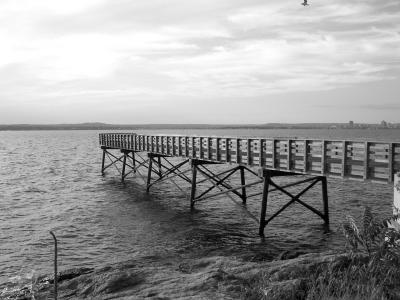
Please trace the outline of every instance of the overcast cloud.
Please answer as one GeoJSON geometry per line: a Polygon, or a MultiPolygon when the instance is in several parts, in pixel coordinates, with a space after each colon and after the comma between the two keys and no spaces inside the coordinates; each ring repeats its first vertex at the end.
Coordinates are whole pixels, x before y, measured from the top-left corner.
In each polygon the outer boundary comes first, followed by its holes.
{"type": "Polygon", "coordinates": [[[400,122],[399,94],[400,90],[400,0],[375,1],[365,0],[309,1],[310,6],[303,7],[298,0],[264,1],[242,0],[149,0],[143,1],[121,0],[1,0],[0,8],[0,123],[49,123],[98,121],[116,123],[255,123],[278,122],[345,122],[351,119],[360,122],[377,122],[383,119],[394,122],[400,122]]]}

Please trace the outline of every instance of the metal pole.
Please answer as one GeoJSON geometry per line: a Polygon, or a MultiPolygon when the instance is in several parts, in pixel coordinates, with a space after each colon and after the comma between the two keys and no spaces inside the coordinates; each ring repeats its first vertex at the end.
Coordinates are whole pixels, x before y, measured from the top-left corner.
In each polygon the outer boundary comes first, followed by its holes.
{"type": "Polygon", "coordinates": [[[134,173],[136,173],[136,164],[135,153],[136,152],[132,151],[132,162],[134,173]]]}
{"type": "Polygon", "coordinates": [[[242,194],[241,196],[243,204],[246,204],[247,199],[246,190],[245,183],[246,185],[245,179],[245,175],[244,168],[242,165],[240,168],[241,183],[242,187],[242,194]]]}
{"type": "Polygon", "coordinates": [[[262,203],[260,219],[259,234],[260,236],[264,236],[264,230],[266,223],[265,217],[266,217],[267,204],[268,196],[268,192],[270,181],[270,176],[269,172],[265,172],[264,170],[263,179],[263,186],[262,203]]]}
{"type": "Polygon", "coordinates": [[[50,233],[52,236],[54,240],[54,299],[57,300],[58,296],[58,291],[57,270],[57,257],[58,253],[57,244],[57,240],[55,235],[51,230],[50,233]]]}
{"type": "Polygon", "coordinates": [[[197,169],[197,165],[192,161],[192,179],[191,183],[192,183],[191,189],[190,200],[190,207],[192,208],[194,207],[196,190],[197,169]]]}
{"type": "Polygon", "coordinates": [[[161,158],[159,155],[157,161],[159,172],[159,176],[161,179],[162,175],[162,171],[161,158]]]}
{"type": "Polygon", "coordinates": [[[127,153],[125,150],[124,153],[123,164],[122,168],[121,177],[121,181],[124,182],[125,177],[126,161],[127,157],[127,153]]]}
{"type": "Polygon", "coordinates": [[[329,215],[328,198],[327,179],[324,175],[322,178],[321,176],[322,192],[323,201],[324,213],[324,220],[326,225],[329,225],[329,215]]]}
{"type": "Polygon", "coordinates": [[[102,158],[102,162],[101,173],[104,177],[105,158],[106,154],[106,149],[103,149],[102,158]]]}
{"type": "Polygon", "coordinates": [[[146,192],[148,193],[150,188],[151,178],[152,170],[152,166],[153,160],[151,154],[148,154],[149,158],[148,173],[147,181],[146,192]]]}

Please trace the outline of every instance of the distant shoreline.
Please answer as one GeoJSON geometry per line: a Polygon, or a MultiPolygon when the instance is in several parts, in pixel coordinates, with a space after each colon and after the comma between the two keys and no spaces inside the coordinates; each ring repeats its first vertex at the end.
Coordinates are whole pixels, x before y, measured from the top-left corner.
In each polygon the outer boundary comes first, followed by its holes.
{"type": "Polygon", "coordinates": [[[8,124],[0,125],[0,131],[17,131],[40,130],[137,130],[172,129],[333,129],[331,130],[340,129],[400,129],[400,123],[392,124],[354,124],[350,125],[347,123],[280,123],[254,124],[117,124],[95,123],[82,123],[80,124],[8,124]]]}

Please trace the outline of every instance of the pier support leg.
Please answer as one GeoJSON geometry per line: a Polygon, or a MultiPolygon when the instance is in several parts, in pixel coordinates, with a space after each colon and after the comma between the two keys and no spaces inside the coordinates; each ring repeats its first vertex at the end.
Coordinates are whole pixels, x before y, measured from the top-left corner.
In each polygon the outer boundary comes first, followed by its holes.
{"type": "Polygon", "coordinates": [[[106,149],[104,148],[103,147],[102,160],[101,173],[104,177],[105,173],[104,171],[105,169],[105,165],[106,149]]]}
{"type": "Polygon", "coordinates": [[[328,193],[327,182],[327,178],[324,176],[321,177],[322,193],[323,202],[324,216],[324,220],[326,225],[329,226],[329,216],[328,197],[328,193]]]}
{"type": "Polygon", "coordinates": [[[124,182],[125,178],[126,162],[128,153],[125,151],[122,152],[124,153],[123,160],[122,168],[121,177],[121,181],[124,182]]]}
{"type": "Polygon", "coordinates": [[[132,159],[133,173],[136,173],[136,163],[135,152],[132,151],[132,159]]]}
{"type": "Polygon", "coordinates": [[[291,176],[300,175],[300,174],[285,172],[274,170],[260,170],[263,178],[264,183],[262,197],[259,232],[260,236],[264,236],[264,230],[265,226],[290,206],[295,203],[297,203],[301,205],[317,215],[324,220],[325,224],[329,226],[328,192],[327,194],[327,180],[325,176],[318,176],[305,179],[281,186],[276,183],[272,180],[273,177],[282,176],[291,176]],[[322,189],[323,212],[306,203],[300,199],[306,192],[315,186],[315,185],[321,181],[322,189]],[[265,219],[266,215],[268,195],[275,191],[280,192],[291,199],[267,219],[265,219]],[[287,190],[287,188],[305,184],[309,184],[296,194],[293,194],[287,190]]]}
{"type": "Polygon", "coordinates": [[[266,225],[266,219],[265,221],[266,216],[267,204],[269,189],[270,180],[270,176],[269,174],[265,174],[265,176],[263,178],[263,187],[262,198],[261,211],[259,223],[259,234],[260,236],[264,236],[264,229],[266,225]]]}
{"type": "Polygon", "coordinates": [[[247,199],[246,190],[246,186],[245,188],[246,183],[245,178],[245,170],[243,166],[240,166],[240,173],[242,189],[241,190],[241,196],[243,204],[246,204],[247,199]]]}
{"type": "Polygon", "coordinates": [[[161,158],[159,155],[157,160],[158,168],[158,173],[160,179],[162,176],[162,169],[161,158]]]}
{"type": "Polygon", "coordinates": [[[191,189],[190,200],[190,206],[192,210],[194,207],[195,200],[196,196],[196,192],[197,176],[197,164],[192,161],[191,165],[192,171],[191,189]]]}
{"type": "Polygon", "coordinates": [[[152,165],[153,161],[151,157],[149,156],[148,174],[147,179],[146,191],[148,194],[150,187],[152,171],[152,167],[154,167],[152,165]]]}
{"type": "Polygon", "coordinates": [[[175,184],[177,188],[184,192],[185,192],[179,184],[177,184],[173,178],[177,177],[187,182],[191,183],[190,178],[184,175],[192,170],[189,168],[186,170],[181,170],[184,166],[190,162],[188,158],[183,161],[178,163],[169,161],[170,156],[148,153],[148,163],[146,164],[148,168],[147,191],[154,185],[162,182],[168,180],[175,184]],[[150,176],[154,173],[159,177],[155,179],[150,176]]]}

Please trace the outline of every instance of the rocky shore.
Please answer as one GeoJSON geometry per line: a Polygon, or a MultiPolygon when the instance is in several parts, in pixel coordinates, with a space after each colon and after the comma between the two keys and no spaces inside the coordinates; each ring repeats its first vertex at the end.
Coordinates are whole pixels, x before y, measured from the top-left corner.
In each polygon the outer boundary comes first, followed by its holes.
{"type": "MultiPolygon", "coordinates": [[[[295,258],[283,259],[297,254],[284,253],[281,257],[273,261],[262,261],[252,262],[233,257],[214,256],[197,259],[185,259],[174,257],[163,257],[147,256],[97,269],[80,268],[64,271],[59,274],[59,299],[195,299],[307,299],[307,282],[312,274],[326,265],[344,259],[346,254],[319,253],[301,255],[295,258]]],[[[27,288],[2,296],[8,299],[37,299],[53,299],[53,279],[46,277],[41,277],[31,288],[27,288]]]]}

